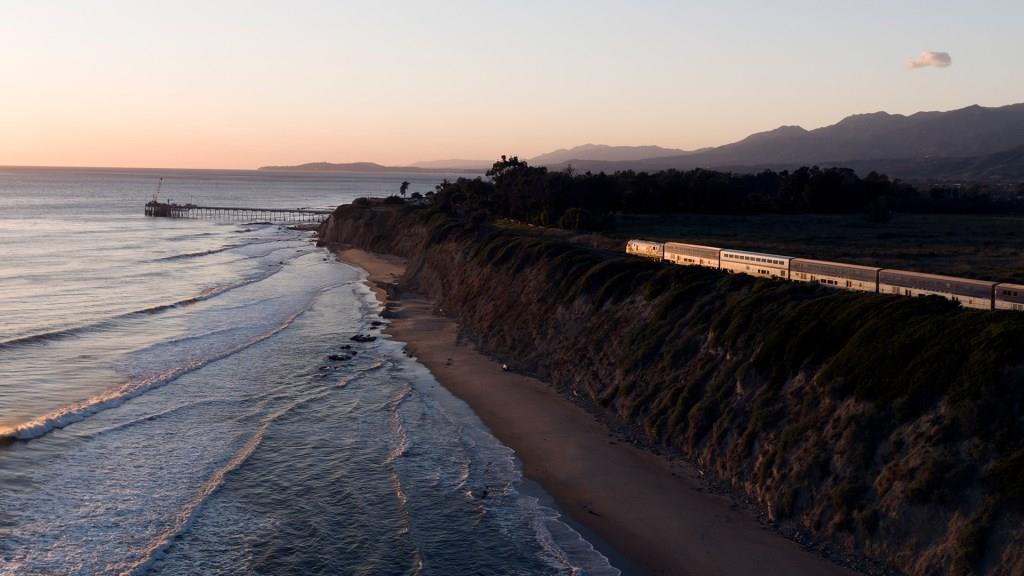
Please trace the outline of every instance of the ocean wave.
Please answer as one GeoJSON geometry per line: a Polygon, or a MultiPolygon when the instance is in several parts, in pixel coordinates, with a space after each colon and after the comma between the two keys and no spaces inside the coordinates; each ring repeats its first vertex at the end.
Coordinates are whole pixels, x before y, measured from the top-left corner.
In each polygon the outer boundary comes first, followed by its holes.
{"type": "Polygon", "coordinates": [[[171,526],[166,529],[142,551],[142,557],[128,570],[123,573],[134,576],[146,574],[154,563],[162,557],[176,536],[187,530],[204,502],[222,485],[226,476],[245,462],[261,443],[269,423],[266,423],[255,432],[241,449],[209,478],[183,508],[178,511],[173,520],[171,526]]]}
{"type": "Polygon", "coordinates": [[[276,268],[268,273],[240,282],[210,287],[203,290],[198,294],[175,302],[147,307],[123,313],[98,321],[12,338],[0,342],[0,351],[21,346],[36,344],[80,335],[87,332],[109,328],[121,321],[137,317],[155,314],[192,305],[215,297],[230,291],[250,285],[268,279],[281,269],[276,268]]]}
{"type": "Polygon", "coordinates": [[[169,409],[130,420],[91,432],[87,437],[93,438],[127,429],[137,425],[158,420],[178,414],[186,411],[204,406],[222,404],[234,404],[240,400],[227,398],[214,398],[183,404],[169,409]]]}
{"type": "Polygon", "coordinates": [[[152,262],[159,262],[172,261],[200,257],[215,254],[229,250],[238,246],[239,245],[229,245],[223,247],[201,251],[186,253],[172,255],[153,259],[152,262]]]}
{"type": "Polygon", "coordinates": [[[574,575],[613,576],[621,576],[621,571],[610,564],[609,559],[594,548],[592,544],[562,519],[561,514],[553,509],[536,503],[536,499],[533,499],[535,508],[533,528],[538,542],[546,554],[549,565],[558,570],[574,575]]]}
{"type": "Polygon", "coordinates": [[[61,408],[55,411],[27,422],[6,428],[0,428],[0,440],[32,440],[43,436],[54,430],[63,428],[73,423],[83,420],[96,413],[121,405],[126,401],[151,390],[164,386],[184,374],[195,370],[210,363],[227,357],[275,335],[290,326],[306,309],[287,317],[284,322],[268,331],[236,346],[212,356],[196,359],[147,378],[129,381],[114,389],[103,392],[87,399],[61,408]]]}
{"type": "Polygon", "coordinates": [[[202,506],[223,484],[226,477],[245,463],[260,445],[269,427],[282,417],[299,407],[324,397],[332,391],[346,386],[351,382],[359,378],[366,372],[377,369],[379,364],[356,372],[326,388],[297,400],[265,416],[258,427],[238,452],[217,469],[178,512],[174,517],[171,525],[154,538],[142,552],[141,557],[125,573],[133,576],[146,574],[156,561],[162,558],[175,539],[189,528],[202,506]]]}
{"type": "Polygon", "coordinates": [[[389,450],[385,460],[385,464],[390,465],[398,458],[402,456],[407,452],[410,442],[409,436],[401,421],[401,416],[398,410],[398,406],[396,404],[394,409],[389,416],[389,430],[394,440],[393,444],[389,450]]]}
{"type": "MultiPolygon", "coordinates": [[[[270,238],[268,239],[260,238],[247,241],[243,241],[225,245],[218,248],[178,254],[160,257],[149,260],[149,262],[162,262],[188,259],[211,255],[241,248],[247,248],[256,247],[267,244],[272,244],[291,243],[296,240],[288,238],[270,238]]],[[[279,250],[290,248],[292,246],[280,246],[272,248],[268,253],[264,254],[264,256],[279,250]]],[[[243,255],[247,257],[253,257],[253,255],[243,255]]]]}

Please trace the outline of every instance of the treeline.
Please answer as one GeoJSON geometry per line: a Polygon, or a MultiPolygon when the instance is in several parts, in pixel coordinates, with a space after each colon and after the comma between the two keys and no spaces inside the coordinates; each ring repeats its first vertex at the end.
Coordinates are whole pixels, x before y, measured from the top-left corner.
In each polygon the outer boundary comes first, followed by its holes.
{"type": "Polygon", "coordinates": [[[996,198],[979,190],[950,187],[923,190],[873,172],[861,178],[852,169],[807,167],[791,171],[764,171],[754,174],[740,174],[700,169],[686,171],[670,170],[653,173],[625,171],[612,174],[576,173],[531,166],[515,157],[503,157],[487,173],[488,179],[459,179],[453,182],[445,181],[430,196],[435,207],[444,212],[485,219],[508,218],[545,226],[556,226],[579,230],[606,230],[614,228],[615,213],[716,213],[739,214],[768,213],[861,213],[869,220],[886,221],[891,211],[976,213],[1020,210],[1022,203],[1016,198],[996,198]]]}

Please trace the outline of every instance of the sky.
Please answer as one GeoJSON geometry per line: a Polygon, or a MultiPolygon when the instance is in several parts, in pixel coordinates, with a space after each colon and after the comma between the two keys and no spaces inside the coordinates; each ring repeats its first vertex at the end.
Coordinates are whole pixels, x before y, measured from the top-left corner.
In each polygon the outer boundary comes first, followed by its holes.
{"type": "Polygon", "coordinates": [[[1024,33],[1024,1],[727,1],[505,1],[365,2],[294,0],[283,2],[0,0],[0,165],[241,168],[320,161],[372,161],[393,165],[447,158],[493,159],[504,153],[527,157],[578,144],[657,145],[689,149],[728,143],[752,133],[793,124],[811,128],[831,124],[852,113],[945,110],[976,104],[995,106],[1024,101],[1024,33]]]}

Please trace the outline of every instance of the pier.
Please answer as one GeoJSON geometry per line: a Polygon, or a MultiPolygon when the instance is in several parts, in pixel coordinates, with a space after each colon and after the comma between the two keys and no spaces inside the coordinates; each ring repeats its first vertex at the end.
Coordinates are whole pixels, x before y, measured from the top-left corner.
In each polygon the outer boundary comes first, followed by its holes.
{"type": "Polygon", "coordinates": [[[324,209],[309,209],[305,208],[295,209],[208,206],[201,206],[193,204],[181,204],[150,201],[145,206],[145,216],[154,217],[224,220],[238,220],[256,222],[302,222],[319,223],[325,220],[333,211],[324,209]]]}

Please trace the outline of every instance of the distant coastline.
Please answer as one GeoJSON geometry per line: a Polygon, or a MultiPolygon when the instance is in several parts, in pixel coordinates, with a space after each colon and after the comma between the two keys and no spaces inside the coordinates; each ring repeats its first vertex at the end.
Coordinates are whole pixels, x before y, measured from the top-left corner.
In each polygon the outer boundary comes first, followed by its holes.
{"type": "Polygon", "coordinates": [[[432,173],[456,173],[479,174],[484,170],[460,168],[445,168],[441,167],[433,168],[410,166],[387,166],[371,162],[334,163],[328,162],[312,162],[296,165],[264,166],[257,168],[258,171],[318,172],[357,172],[380,173],[407,173],[411,172],[432,173]]]}

